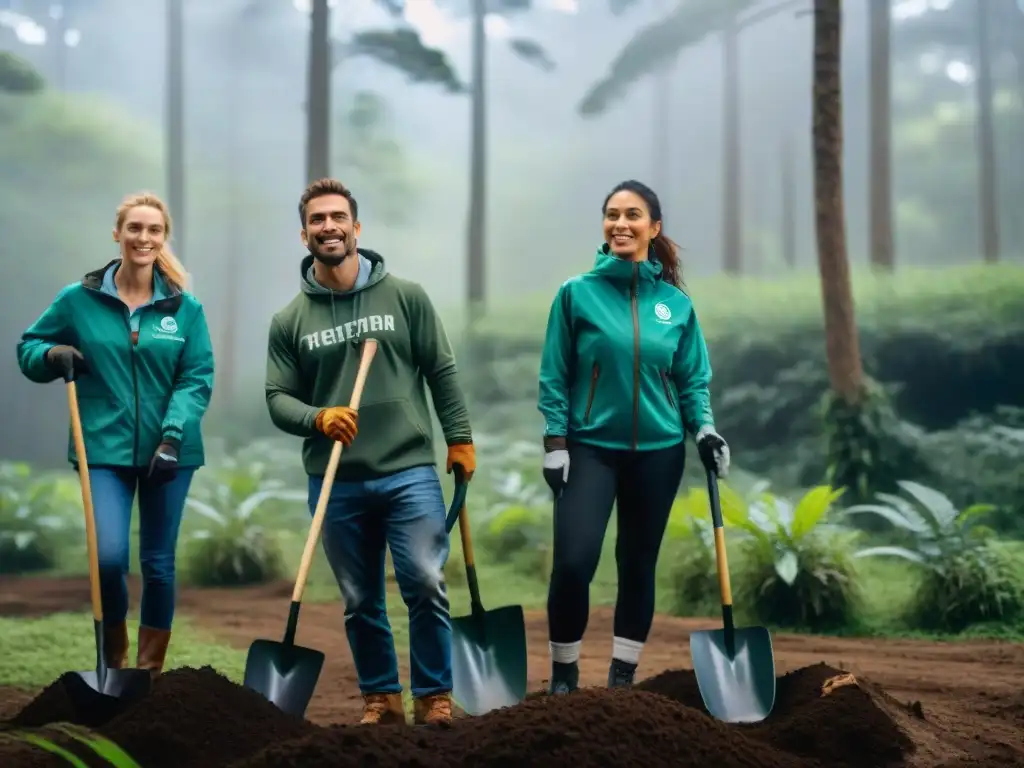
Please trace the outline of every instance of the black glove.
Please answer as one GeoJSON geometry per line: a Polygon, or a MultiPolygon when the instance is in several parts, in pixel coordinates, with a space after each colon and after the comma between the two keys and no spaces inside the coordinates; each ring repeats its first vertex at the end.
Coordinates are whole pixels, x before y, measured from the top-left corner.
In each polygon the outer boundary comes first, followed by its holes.
{"type": "Polygon", "coordinates": [[[728,475],[731,460],[729,447],[722,437],[711,427],[705,425],[698,433],[696,437],[696,443],[700,460],[707,471],[714,471],[719,477],[724,478],[728,475]]]}
{"type": "Polygon", "coordinates": [[[90,368],[85,358],[75,347],[68,345],[57,345],[48,350],[45,357],[47,364],[53,369],[61,374],[66,382],[74,381],[81,375],[90,373],[90,368]]]}
{"type": "Polygon", "coordinates": [[[149,477],[160,483],[166,482],[174,478],[178,465],[180,442],[172,438],[166,438],[157,448],[149,466],[149,477]]]}

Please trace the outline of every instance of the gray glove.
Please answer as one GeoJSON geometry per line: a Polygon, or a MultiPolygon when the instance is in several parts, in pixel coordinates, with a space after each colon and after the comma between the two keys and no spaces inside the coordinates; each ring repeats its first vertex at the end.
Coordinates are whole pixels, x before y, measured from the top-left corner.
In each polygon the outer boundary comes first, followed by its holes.
{"type": "Polygon", "coordinates": [[[564,449],[557,449],[546,452],[543,461],[543,474],[545,481],[556,496],[560,494],[567,482],[569,472],[570,460],[568,451],[564,449]]]}
{"type": "Polygon", "coordinates": [[[717,475],[722,478],[727,477],[730,465],[730,451],[728,445],[712,426],[706,425],[699,430],[695,440],[701,462],[708,471],[714,470],[717,475]]]}

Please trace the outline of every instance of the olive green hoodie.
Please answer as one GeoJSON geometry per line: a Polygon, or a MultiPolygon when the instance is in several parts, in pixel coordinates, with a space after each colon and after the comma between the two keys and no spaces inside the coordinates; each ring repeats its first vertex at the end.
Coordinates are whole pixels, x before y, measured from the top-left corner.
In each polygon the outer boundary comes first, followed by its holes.
{"type": "Polygon", "coordinates": [[[307,474],[324,474],[333,443],[315,428],[316,415],[322,408],[349,405],[361,355],[360,339],[373,338],[380,343],[365,385],[359,410],[358,437],[344,452],[337,474],[338,479],[367,480],[417,466],[435,464],[431,418],[424,385],[428,385],[447,444],[472,442],[467,406],[457,380],[456,362],[446,331],[421,285],[388,274],[380,254],[360,248],[357,253],[371,265],[367,281],[348,292],[336,292],[317,283],[313,276],[313,256],[306,256],[300,265],[301,291],[288,305],[274,315],[270,324],[265,392],[271,419],[280,430],[304,438],[303,461],[307,474]]]}

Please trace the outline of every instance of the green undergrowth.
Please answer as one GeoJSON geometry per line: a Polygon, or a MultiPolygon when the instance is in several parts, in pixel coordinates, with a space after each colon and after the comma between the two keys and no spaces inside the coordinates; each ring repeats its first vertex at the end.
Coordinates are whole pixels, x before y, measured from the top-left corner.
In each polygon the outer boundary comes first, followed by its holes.
{"type": "MultiPolygon", "coordinates": [[[[1015,264],[975,265],[941,268],[901,268],[892,276],[879,275],[863,268],[853,270],[852,280],[859,325],[916,325],[927,317],[942,315],[951,326],[981,322],[980,307],[989,315],[1019,326],[1022,321],[1019,311],[1024,300],[1024,269],[1015,264]]],[[[792,275],[783,274],[776,278],[713,276],[688,280],[688,288],[709,341],[719,336],[770,326],[773,332],[783,332],[822,322],[820,279],[815,271],[792,275]]],[[[554,290],[494,305],[476,327],[478,333],[504,338],[534,341],[542,339],[554,290]]],[[[979,333],[987,329],[977,325],[979,333]]]]}

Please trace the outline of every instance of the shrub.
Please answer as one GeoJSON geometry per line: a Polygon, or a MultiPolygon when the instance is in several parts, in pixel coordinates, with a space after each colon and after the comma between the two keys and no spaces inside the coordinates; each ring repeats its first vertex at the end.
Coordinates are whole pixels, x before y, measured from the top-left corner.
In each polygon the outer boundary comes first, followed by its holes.
{"type": "Polygon", "coordinates": [[[480,527],[479,542],[496,561],[508,564],[524,574],[544,578],[550,571],[552,548],[552,518],[549,512],[521,505],[502,505],[493,509],[484,518],[480,527]]]}
{"type": "Polygon", "coordinates": [[[931,488],[909,481],[901,481],[899,485],[909,499],[896,495],[878,494],[879,504],[854,505],[846,510],[847,515],[868,514],[885,518],[897,532],[899,544],[868,547],[857,552],[856,557],[895,557],[919,565],[922,570],[921,582],[906,618],[913,626],[923,629],[960,632],[972,624],[991,621],[1010,621],[1024,613],[1024,584],[1005,553],[992,545],[991,530],[980,524],[981,517],[992,510],[992,505],[978,504],[959,510],[947,496],[931,488]]]}
{"type": "Polygon", "coordinates": [[[723,516],[728,515],[732,524],[744,531],[747,536],[740,544],[740,564],[736,570],[737,606],[741,610],[750,612],[761,622],[771,625],[818,630],[833,629],[853,623],[860,605],[860,595],[855,579],[856,572],[850,552],[852,543],[857,535],[827,522],[828,513],[844,491],[819,485],[807,492],[796,504],[763,491],[743,512],[723,506],[723,516]]]}
{"type": "MultiPolygon", "coordinates": [[[[189,578],[200,586],[233,586],[267,582],[282,575],[283,559],[277,537],[254,519],[256,511],[269,502],[283,502],[306,506],[308,492],[284,487],[283,481],[268,477],[273,467],[258,461],[246,463],[237,456],[227,458],[198,484],[186,502],[187,508],[205,518],[206,526],[190,532],[186,546],[189,578]]],[[[280,518],[281,508],[262,514],[264,522],[276,522],[278,527],[287,526],[287,521],[280,518]]],[[[295,520],[309,520],[308,513],[295,520]]]]}
{"type": "Polygon", "coordinates": [[[30,94],[39,92],[46,88],[46,81],[42,76],[30,63],[18,56],[8,51],[0,51],[0,91],[12,94],[30,94]]]}
{"type": "Polygon", "coordinates": [[[973,500],[983,496],[995,506],[983,519],[1002,534],[1024,538],[1024,474],[1020,471],[1024,463],[1024,408],[1000,407],[990,416],[973,416],[957,424],[955,428],[917,436],[918,450],[927,468],[918,479],[923,483],[943,490],[955,505],[968,506],[973,500]]]}
{"type": "MultiPolygon", "coordinates": [[[[670,551],[669,582],[672,598],[670,604],[673,614],[681,616],[705,616],[719,613],[721,600],[716,567],[713,528],[708,497],[704,490],[695,488],[675,500],[666,530],[666,544],[670,551]]],[[[744,513],[745,501],[723,482],[719,482],[720,500],[724,510],[728,508],[731,520],[744,513]]]]}
{"type": "Polygon", "coordinates": [[[2,463],[0,467],[0,574],[14,574],[36,572],[51,569],[57,564],[60,550],[73,534],[84,530],[79,495],[77,499],[78,513],[74,515],[76,499],[68,496],[68,484],[53,476],[34,476],[30,465],[23,463],[2,463]]]}

